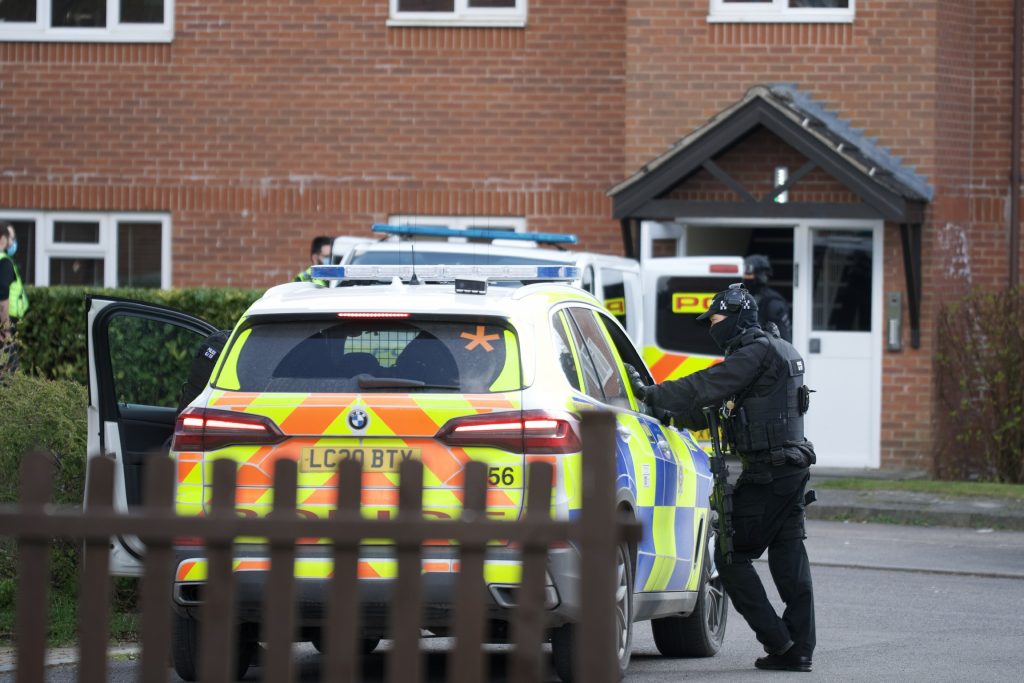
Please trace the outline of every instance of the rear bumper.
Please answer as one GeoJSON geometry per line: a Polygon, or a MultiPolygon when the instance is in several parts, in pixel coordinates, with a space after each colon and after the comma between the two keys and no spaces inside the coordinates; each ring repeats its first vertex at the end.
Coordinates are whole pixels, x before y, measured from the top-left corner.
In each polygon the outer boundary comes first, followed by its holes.
{"type": "MultiPolygon", "coordinates": [[[[362,610],[362,629],[369,634],[385,634],[395,584],[396,566],[393,548],[386,546],[364,546],[360,553],[358,594],[362,610]]],[[[440,632],[450,626],[459,574],[458,549],[450,547],[425,547],[422,552],[422,589],[424,616],[423,628],[440,632]]],[[[299,548],[296,558],[295,596],[300,627],[319,627],[325,616],[328,584],[332,571],[329,545],[299,548]]],[[[575,619],[579,612],[578,555],[573,547],[549,550],[545,595],[545,610],[547,626],[559,626],[575,619]]],[[[511,617],[521,572],[520,551],[503,547],[488,548],[485,561],[486,615],[489,620],[506,621],[511,617]]],[[[238,620],[257,623],[261,621],[269,564],[266,546],[238,545],[235,554],[235,582],[238,620]]],[[[198,616],[206,574],[205,559],[201,548],[178,546],[175,550],[176,569],[173,596],[174,608],[182,615],[198,616]]]]}

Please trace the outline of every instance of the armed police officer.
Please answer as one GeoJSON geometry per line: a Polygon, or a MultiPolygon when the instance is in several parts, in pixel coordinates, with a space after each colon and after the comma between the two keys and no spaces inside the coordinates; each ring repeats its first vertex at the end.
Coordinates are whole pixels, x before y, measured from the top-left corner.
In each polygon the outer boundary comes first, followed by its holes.
{"type": "Polygon", "coordinates": [[[759,254],[751,254],[744,259],[744,283],[752,294],[758,306],[758,320],[763,330],[768,331],[770,327],[769,323],[773,323],[778,329],[781,336],[786,342],[792,342],[792,327],[789,304],[783,296],[776,290],[768,286],[768,281],[773,271],[767,256],[759,254]]]}
{"type": "MultiPolygon", "coordinates": [[[[754,663],[758,669],[810,671],[815,640],[813,594],[809,563],[804,546],[805,489],[815,457],[812,444],[803,437],[803,416],[809,403],[809,391],[802,383],[804,362],[791,344],[762,330],[757,318],[757,303],[740,282],[715,296],[709,309],[697,318],[710,324],[709,333],[725,355],[724,361],[692,375],[646,387],[637,372],[631,370],[630,377],[636,396],[657,411],[668,411],[676,422],[695,430],[705,426],[704,406],[714,406],[714,417],[720,415],[726,442],[742,462],[743,470],[731,495],[732,519],[725,518],[726,538],[716,542],[715,560],[722,581],[738,612],[746,619],[768,654],[754,663]],[[772,577],[786,607],[781,619],[776,613],[751,562],[767,550],[772,577]]],[[[729,509],[716,500],[722,515],[729,509]]]]}

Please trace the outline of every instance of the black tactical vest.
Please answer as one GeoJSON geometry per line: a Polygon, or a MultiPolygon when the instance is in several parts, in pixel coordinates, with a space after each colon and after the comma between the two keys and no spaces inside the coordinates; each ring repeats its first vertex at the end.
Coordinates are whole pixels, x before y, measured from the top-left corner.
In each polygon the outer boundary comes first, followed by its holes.
{"type": "Polygon", "coordinates": [[[768,345],[769,349],[759,371],[759,376],[748,390],[737,397],[736,405],[728,421],[736,450],[740,454],[781,449],[804,441],[803,415],[807,409],[807,390],[803,387],[804,361],[791,344],[770,335],[760,335],[741,340],[741,344],[755,343],[768,345]]]}

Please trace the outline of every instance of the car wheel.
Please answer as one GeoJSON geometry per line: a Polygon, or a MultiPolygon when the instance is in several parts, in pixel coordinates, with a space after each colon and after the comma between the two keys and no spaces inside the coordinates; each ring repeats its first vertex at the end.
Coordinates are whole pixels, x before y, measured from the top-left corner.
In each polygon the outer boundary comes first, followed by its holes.
{"type": "MultiPolygon", "coordinates": [[[[363,636],[360,642],[360,650],[361,654],[366,655],[370,654],[376,649],[382,638],[374,636],[363,636]]],[[[319,653],[323,653],[322,640],[322,632],[318,630],[316,634],[310,641],[319,653]]]]}
{"type": "MultiPolygon", "coordinates": [[[[173,666],[177,675],[185,681],[197,681],[200,663],[199,656],[199,624],[194,618],[174,614],[172,630],[172,646],[171,650],[173,666]]],[[[258,647],[257,630],[255,624],[243,624],[239,627],[238,640],[238,648],[235,673],[235,678],[240,679],[245,675],[256,656],[258,647]]]]}
{"type": "Polygon", "coordinates": [[[714,544],[712,537],[704,557],[701,580],[696,608],[689,616],[672,616],[652,620],[652,632],[656,646],[661,654],[667,657],[713,657],[720,649],[724,640],[728,614],[728,599],[719,576],[713,564],[714,544]]]}
{"type": "MultiPolygon", "coordinates": [[[[631,553],[627,544],[620,544],[617,551],[617,582],[615,598],[615,626],[618,667],[620,680],[624,676],[631,657],[633,636],[633,570],[631,553]]],[[[575,625],[568,624],[552,630],[551,634],[552,650],[552,662],[556,673],[564,683],[572,683],[575,679],[575,625]]]]}

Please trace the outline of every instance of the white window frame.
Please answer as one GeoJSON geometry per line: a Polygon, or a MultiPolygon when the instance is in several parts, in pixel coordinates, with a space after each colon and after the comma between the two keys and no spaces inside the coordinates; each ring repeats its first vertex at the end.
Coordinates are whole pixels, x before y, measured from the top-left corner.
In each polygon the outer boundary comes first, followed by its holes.
{"type": "Polygon", "coordinates": [[[54,258],[86,258],[103,260],[104,274],[103,288],[117,288],[118,262],[118,225],[123,222],[128,223],[144,222],[149,223],[159,223],[161,227],[161,289],[169,289],[171,285],[171,220],[169,214],[133,212],[103,213],[87,212],[47,212],[13,211],[0,209],[0,220],[35,221],[35,281],[27,284],[38,286],[50,286],[49,259],[54,258]],[[54,242],[54,223],[62,221],[99,223],[98,243],[80,243],[54,242]]]}
{"type": "Polygon", "coordinates": [[[398,10],[400,0],[389,0],[389,16],[386,26],[451,26],[474,27],[525,27],[527,22],[527,0],[516,0],[515,8],[469,8],[469,0],[454,0],[454,12],[402,12],[398,10]]]}
{"type": "Polygon", "coordinates": [[[0,42],[91,42],[114,43],[168,43],[174,40],[174,0],[164,0],[164,21],[160,24],[120,23],[120,0],[106,0],[107,26],[90,28],[84,27],[51,27],[51,18],[52,0],[36,0],[36,22],[0,22],[0,42]]]}
{"type": "Polygon", "coordinates": [[[750,3],[728,2],[724,0],[709,0],[709,14],[706,20],[710,23],[850,23],[854,21],[856,0],[849,0],[849,8],[789,8],[789,0],[773,0],[769,3],[750,3]]]}
{"type": "MultiPolygon", "coordinates": [[[[486,217],[474,216],[412,215],[399,214],[389,216],[388,224],[399,226],[433,226],[444,227],[456,230],[477,229],[507,229],[511,228],[511,232],[521,233],[526,232],[527,223],[525,217],[490,216],[486,217]]],[[[456,243],[465,243],[468,239],[452,237],[449,241],[456,243]]]]}

